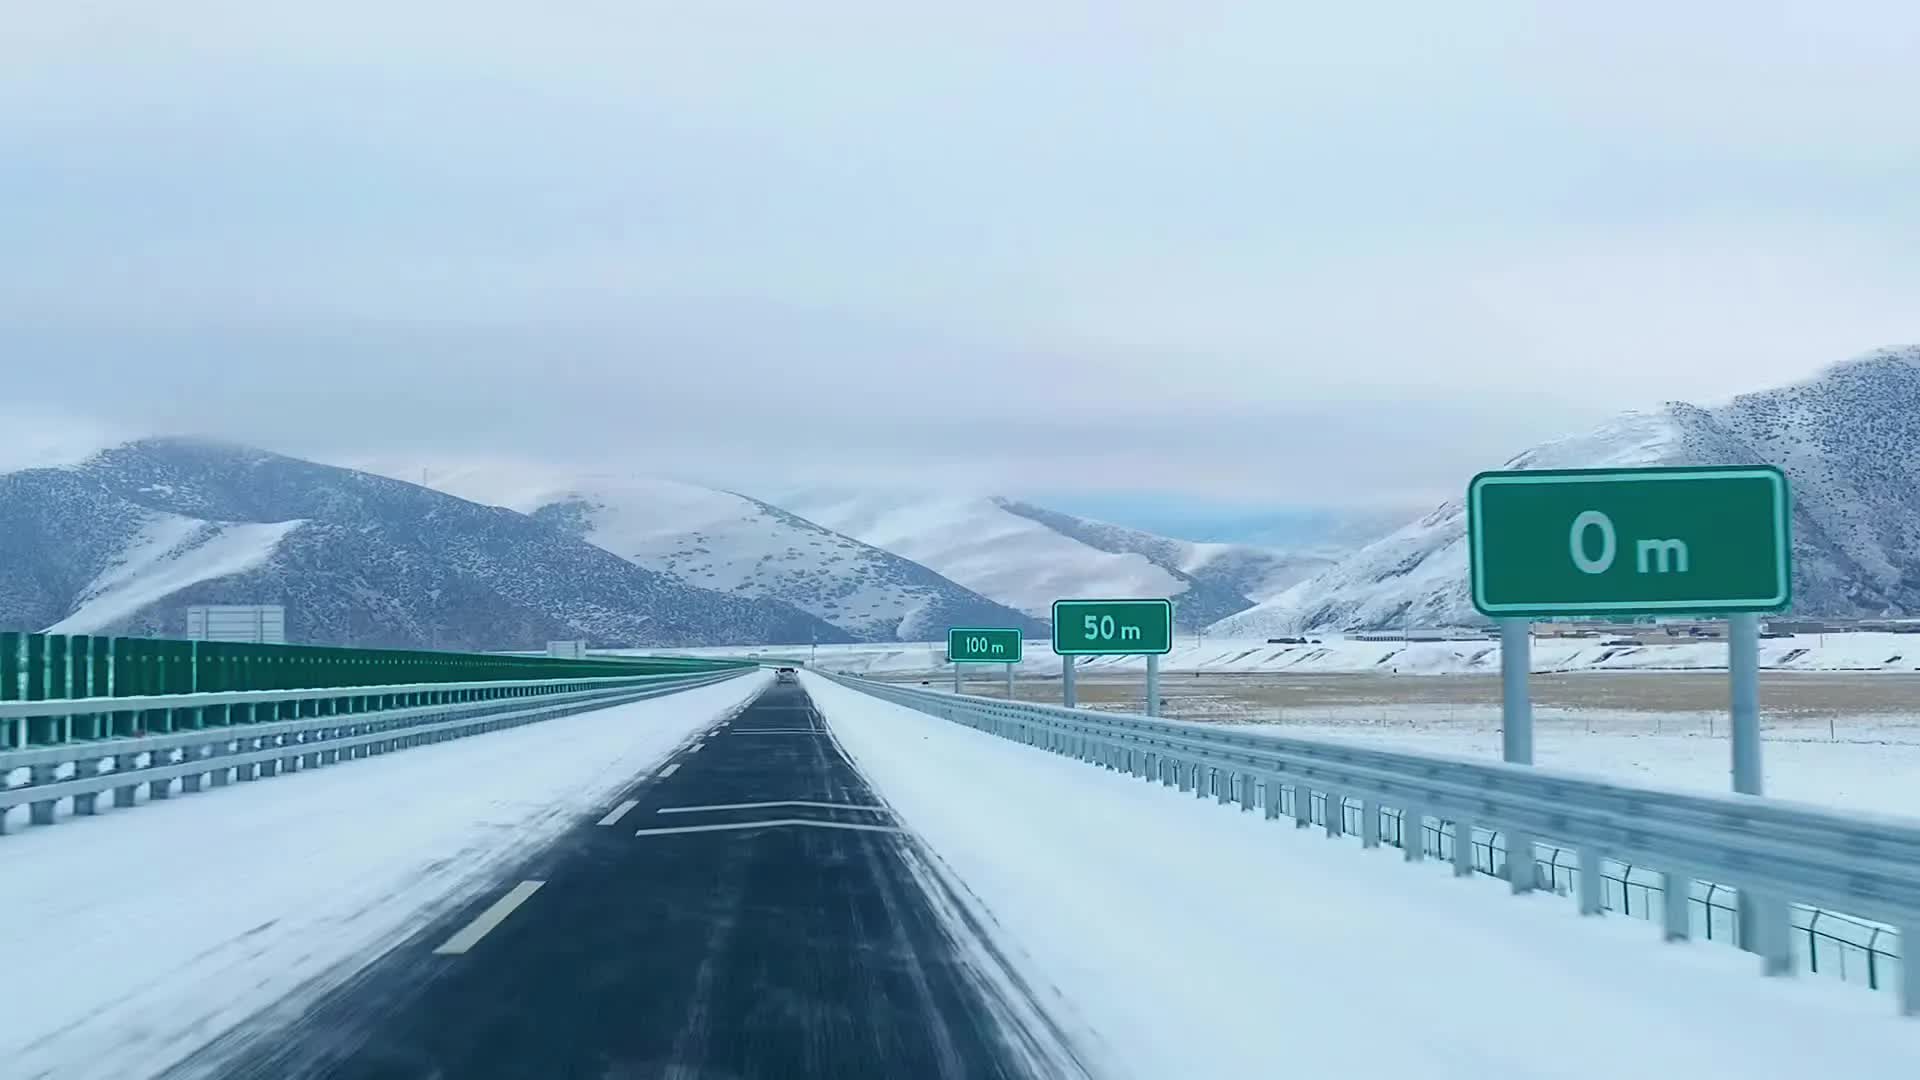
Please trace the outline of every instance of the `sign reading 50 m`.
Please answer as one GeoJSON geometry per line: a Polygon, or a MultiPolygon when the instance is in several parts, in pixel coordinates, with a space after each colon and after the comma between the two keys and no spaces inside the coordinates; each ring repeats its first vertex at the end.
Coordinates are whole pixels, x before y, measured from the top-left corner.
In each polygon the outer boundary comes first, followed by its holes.
{"type": "Polygon", "coordinates": [[[1783,610],[1791,600],[1790,500],[1786,477],[1775,467],[1752,466],[1607,470],[1535,470],[1482,473],[1471,482],[1467,499],[1472,596],[1476,610],[1494,617],[1673,612],[1704,614],[1783,610]]]}
{"type": "Polygon", "coordinates": [[[1057,600],[1052,607],[1054,651],[1061,656],[1167,654],[1172,648],[1172,603],[1164,599],[1088,600],[1057,600]]]}

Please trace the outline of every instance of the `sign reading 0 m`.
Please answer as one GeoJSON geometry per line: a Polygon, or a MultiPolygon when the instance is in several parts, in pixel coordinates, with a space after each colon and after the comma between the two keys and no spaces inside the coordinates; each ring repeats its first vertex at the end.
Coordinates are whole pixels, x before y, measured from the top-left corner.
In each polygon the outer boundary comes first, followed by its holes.
{"type": "Polygon", "coordinates": [[[1787,478],[1771,465],[1587,470],[1528,470],[1481,473],[1470,482],[1467,500],[1472,603],[1483,615],[1505,617],[1673,612],[1707,614],[1784,610],[1791,601],[1791,506],[1787,478]]]}

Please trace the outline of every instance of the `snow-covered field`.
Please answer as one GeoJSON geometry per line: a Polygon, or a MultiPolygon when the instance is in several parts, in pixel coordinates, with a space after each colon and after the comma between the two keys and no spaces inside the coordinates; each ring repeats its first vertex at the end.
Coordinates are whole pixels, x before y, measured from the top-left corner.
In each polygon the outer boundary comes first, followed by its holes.
{"type": "Polygon", "coordinates": [[[1263,1076],[1275,1070],[1310,1075],[1483,1079],[1499,1075],[1615,1079],[1623,1068],[1683,1077],[1908,1077],[1920,1055],[1920,1025],[1894,1017],[1887,998],[1829,981],[1761,979],[1751,956],[1716,945],[1669,946],[1637,919],[1581,919],[1557,896],[1510,898],[1499,881],[1454,879],[1438,864],[1404,865],[1392,851],[1362,852],[1353,840],[1332,841],[902,709],[806,674],[806,684],[842,745],[983,921],[996,945],[1102,1077],[1263,1076]]]}
{"type": "MultiPolygon", "coordinates": [[[[1920,818],[1920,743],[1911,729],[1900,729],[1887,739],[1832,742],[1779,738],[1765,740],[1762,753],[1764,792],[1777,798],[1920,818]]],[[[1723,716],[1714,737],[1702,730],[1683,734],[1628,734],[1536,725],[1535,764],[1657,786],[1693,788],[1717,792],[1730,790],[1731,751],[1723,716]]],[[[1332,738],[1417,751],[1496,759],[1502,754],[1499,731],[1464,727],[1414,730],[1389,724],[1372,725],[1283,724],[1251,726],[1291,736],[1332,738]]],[[[1868,735],[1876,729],[1862,726],[1855,732],[1868,735]]]]}
{"type": "MultiPolygon", "coordinates": [[[[1182,635],[1161,662],[1162,672],[1342,674],[1346,673],[1434,675],[1499,672],[1498,641],[1364,641],[1338,636],[1316,637],[1316,644],[1272,644],[1261,638],[1196,638],[1182,635]]],[[[1532,647],[1532,668],[1535,672],[1725,670],[1728,648],[1724,641],[1678,640],[1671,644],[1607,646],[1598,638],[1537,638],[1532,647]]],[[[1763,640],[1760,647],[1762,668],[1786,671],[1877,671],[1920,672],[1920,635],[1881,633],[1797,635],[1763,640]]],[[[945,670],[945,640],[933,642],[819,646],[817,666],[867,675],[902,675],[945,670]]],[[[690,655],[787,657],[807,659],[806,647],[730,646],[674,651],[690,655]]],[[[1046,640],[1027,640],[1019,671],[1029,675],[1058,675],[1061,663],[1046,640]]],[[[1092,673],[1144,670],[1144,656],[1081,658],[1080,669],[1092,673]]]]}
{"type": "Polygon", "coordinates": [[[200,794],[0,838],[0,959],[15,978],[0,1004],[0,1076],[116,1080],[151,1075],[266,1009],[291,1014],[451,907],[467,899],[669,754],[681,742],[760,690],[771,676],[755,675],[670,696],[200,794]]]}

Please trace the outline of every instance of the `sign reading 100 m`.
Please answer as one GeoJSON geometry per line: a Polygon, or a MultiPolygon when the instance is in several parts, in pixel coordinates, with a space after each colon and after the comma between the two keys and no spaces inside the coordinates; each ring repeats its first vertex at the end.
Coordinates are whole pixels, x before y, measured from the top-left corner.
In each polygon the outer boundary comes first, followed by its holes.
{"type": "Polygon", "coordinates": [[[1021,659],[1023,639],[1021,630],[1017,628],[950,628],[948,643],[948,658],[951,663],[1018,663],[1021,659]]]}
{"type": "Polygon", "coordinates": [[[1053,640],[1055,652],[1060,655],[1133,655],[1170,653],[1172,644],[1172,603],[1164,599],[1128,600],[1058,600],[1053,605],[1053,640]]]}
{"type": "Polygon", "coordinates": [[[1783,610],[1790,603],[1790,502],[1786,477],[1775,467],[1754,466],[1604,470],[1534,470],[1482,473],[1470,483],[1467,502],[1473,604],[1482,613],[1494,617],[1672,612],[1698,614],[1783,610]]]}

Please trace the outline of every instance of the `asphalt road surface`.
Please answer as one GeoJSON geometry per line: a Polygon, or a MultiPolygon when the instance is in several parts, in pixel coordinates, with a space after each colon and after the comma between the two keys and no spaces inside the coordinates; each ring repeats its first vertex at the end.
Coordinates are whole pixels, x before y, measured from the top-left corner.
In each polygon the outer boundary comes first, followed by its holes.
{"type": "Polygon", "coordinates": [[[1009,1017],[1027,1015],[978,973],[980,948],[959,948],[914,869],[913,849],[833,742],[802,688],[783,681],[683,751],[482,896],[390,953],[299,1017],[254,1025],[210,1047],[175,1073],[278,1080],[299,1077],[405,1080],[721,1078],[1016,1077],[1079,1071],[1035,1047],[1058,1043],[1009,1017]]]}

